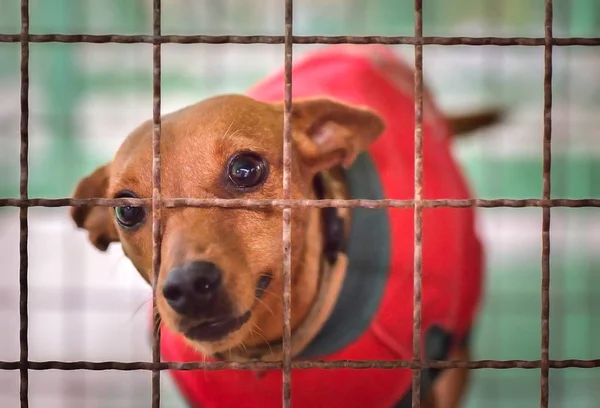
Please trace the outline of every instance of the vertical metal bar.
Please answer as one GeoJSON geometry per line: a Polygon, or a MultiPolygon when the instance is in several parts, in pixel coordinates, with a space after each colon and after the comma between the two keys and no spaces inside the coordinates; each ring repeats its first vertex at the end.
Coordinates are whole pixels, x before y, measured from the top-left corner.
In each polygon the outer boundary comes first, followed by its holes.
{"type": "MultiPolygon", "coordinates": [[[[413,330],[413,361],[421,361],[421,312],[422,290],[422,223],[423,209],[421,200],[423,199],[423,149],[422,130],[423,120],[422,116],[423,104],[423,48],[422,41],[423,31],[422,26],[423,22],[422,15],[422,0],[415,0],[414,4],[415,10],[415,94],[414,172],[414,197],[415,201],[414,216],[414,269],[413,330]]],[[[412,386],[412,408],[420,408],[421,380],[421,368],[413,369],[412,386]]]]}
{"type": "MultiPolygon", "coordinates": [[[[160,318],[156,310],[156,291],[161,261],[161,227],[160,223],[161,199],[161,156],[160,151],[161,129],[161,44],[154,41],[153,48],[153,133],[152,142],[153,150],[152,173],[153,186],[152,193],[152,225],[153,247],[153,277],[152,281],[153,293],[153,331],[152,360],[154,364],[160,362],[160,318]]],[[[160,408],[160,370],[152,369],[152,408],[160,408]]],[[[156,37],[161,35],[161,0],[153,0],[153,33],[156,37]]]]}
{"type": "MultiPolygon", "coordinates": [[[[28,393],[28,296],[28,207],[22,206],[20,210],[20,242],[19,246],[20,256],[20,267],[19,276],[20,298],[19,304],[20,322],[19,336],[20,340],[20,407],[25,408],[29,406],[28,393]]],[[[28,129],[29,121],[29,0],[21,0],[21,78],[20,101],[21,108],[20,131],[21,144],[20,149],[20,199],[28,199],[29,165],[28,161],[29,139],[28,129]]]]}
{"type": "MultiPolygon", "coordinates": [[[[550,281],[550,223],[551,207],[544,207],[542,211],[542,274],[541,341],[541,384],[540,399],[542,408],[547,408],[549,401],[549,340],[550,297],[549,293],[550,281]]],[[[544,119],[543,142],[543,199],[551,199],[551,155],[552,109],[552,47],[553,25],[553,0],[545,0],[545,35],[544,58],[544,119]]]]}
{"type": "MultiPolygon", "coordinates": [[[[282,399],[284,408],[291,408],[291,208],[286,206],[283,210],[283,328],[283,380],[282,399]]],[[[293,29],[293,0],[285,0],[285,57],[284,61],[285,67],[285,81],[283,155],[283,197],[287,200],[291,199],[291,170],[292,154],[291,150],[292,130],[291,123],[292,101],[292,61],[293,45],[292,41],[293,29]]]]}

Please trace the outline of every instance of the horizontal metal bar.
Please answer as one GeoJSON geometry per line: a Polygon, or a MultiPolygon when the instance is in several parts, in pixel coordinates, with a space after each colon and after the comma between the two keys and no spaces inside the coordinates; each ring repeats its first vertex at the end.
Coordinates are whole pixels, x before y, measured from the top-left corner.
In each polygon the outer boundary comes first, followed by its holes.
{"type": "MultiPolygon", "coordinates": [[[[229,361],[211,362],[160,362],[156,363],[148,362],[128,362],[106,361],[101,362],[81,361],[66,362],[62,361],[29,361],[26,368],[30,370],[61,370],[65,371],[78,370],[91,370],[95,371],[110,370],[126,371],[149,370],[220,370],[229,369],[240,370],[273,369],[281,370],[282,362],[264,362],[260,361],[248,362],[233,362],[229,361]]],[[[541,360],[501,360],[457,361],[425,361],[419,362],[407,360],[384,361],[370,360],[359,361],[351,360],[341,360],[339,361],[298,361],[292,362],[292,369],[417,369],[434,368],[443,369],[456,368],[479,369],[539,369],[541,365],[541,360]]],[[[572,360],[549,360],[550,368],[556,369],[577,368],[600,368],[600,359],[590,360],[572,360]]],[[[0,370],[19,370],[22,364],[18,361],[0,361],[0,370]]]]}
{"type": "MultiPolygon", "coordinates": [[[[281,199],[270,200],[260,199],[222,199],[218,198],[202,199],[173,198],[161,200],[164,207],[197,207],[204,208],[211,207],[234,208],[292,208],[303,207],[322,208],[326,207],[345,208],[367,208],[371,209],[390,208],[414,208],[415,200],[404,200],[384,199],[380,200],[354,199],[345,200],[337,199],[326,199],[320,200],[298,199],[287,200],[281,199]]],[[[476,207],[485,208],[566,207],[570,208],[593,207],[600,207],[600,199],[531,199],[424,199],[418,202],[425,208],[463,208],[476,207]]],[[[75,207],[96,206],[114,207],[119,206],[151,207],[151,199],[137,199],[129,198],[107,199],[103,198],[91,199],[79,199],[63,198],[53,199],[35,198],[31,199],[3,198],[0,202],[0,207],[62,207],[71,206],[75,207]]]]}
{"type": "MultiPolygon", "coordinates": [[[[99,35],[87,34],[30,34],[28,42],[39,43],[57,42],[62,43],[117,43],[128,44],[135,43],[162,44],[167,43],[188,44],[284,44],[285,36],[259,35],[162,35],[158,36],[148,35],[130,35],[108,34],[99,35]]],[[[481,46],[491,45],[498,46],[545,46],[545,39],[541,37],[451,37],[430,36],[422,38],[422,45],[458,45],[481,46]]],[[[377,44],[398,45],[402,44],[413,45],[419,42],[412,36],[293,36],[293,44],[377,44]]],[[[552,39],[552,46],[600,46],[600,37],[564,37],[552,39]]],[[[21,34],[0,34],[0,42],[11,43],[21,42],[21,34]]]]}

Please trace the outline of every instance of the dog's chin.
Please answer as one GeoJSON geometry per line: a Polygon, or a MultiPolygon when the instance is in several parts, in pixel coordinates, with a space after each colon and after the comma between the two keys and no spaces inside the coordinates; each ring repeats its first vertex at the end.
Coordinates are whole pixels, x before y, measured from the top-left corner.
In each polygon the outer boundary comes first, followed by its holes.
{"type": "Polygon", "coordinates": [[[217,342],[224,339],[239,330],[246,323],[250,320],[251,312],[247,311],[246,313],[236,317],[228,317],[207,321],[197,325],[187,328],[183,333],[187,339],[196,342],[206,343],[207,342],[217,342]]]}

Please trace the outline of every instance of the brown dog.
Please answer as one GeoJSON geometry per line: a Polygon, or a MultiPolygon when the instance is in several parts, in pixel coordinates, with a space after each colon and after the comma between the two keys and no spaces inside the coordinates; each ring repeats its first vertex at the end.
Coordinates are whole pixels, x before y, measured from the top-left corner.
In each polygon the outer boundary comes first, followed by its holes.
{"type": "MultiPolygon", "coordinates": [[[[281,360],[282,312],[282,209],[165,208],[162,212],[162,261],[157,279],[157,307],[165,327],[163,334],[163,356],[172,360],[215,358],[281,360]]],[[[294,77],[296,87],[312,98],[295,98],[293,106],[293,151],[291,192],[293,198],[350,198],[353,192],[345,169],[352,169],[358,157],[383,137],[399,139],[398,128],[412,144],[413,121],[393,118],[370,101],[402,94],[389,73],[405,72],[405,66],[378,48],[332,48],[314,54],[295,66],[295,74],[309,78],[304,83],[294,77]],[[376,86],[381,87],[379,96],[372,96],[361,105],[335,88],[335,79],[326,81],[305,66],[328,68],[346,59],[363,64],[365,58],[379,61],[371,64],[372,72],[362,70],[351,81],[351,91],[361,95],[376,86]],[[307,89],[318,84],[320,91],[307,89]],[[334,84],[329,90],[323,82],[334,84]]],[[[273,199],[282,197],[283,105],[274,85],[281,86],[281,77],[275,77],[258,87],[262,97],[227,95],[214,97],[162,117],[162,198],[228,198],[273,199]]],[[[341,301],[353,262],[344,245],[351,245],[354,213],[348,210],[292,209],[292,354],[300,357],[319,336],[341,301]]],[[[80,182],[72,195],[76,198],[152,197],[152,122],[146,122],[130,134],[110,163],[99,168],[80,182]]],[[[111,242],[120,242],[124,252],[147,282],[152,280],[152,253],[151,210],[142,208],[78,207],[70,213],[78,226],[87,230],[92,244],[105,251],[111,242]]],[[[225,406],[252,391],[235,391],[258,379],[216,377],[222,373],[206,372],[190,380],[192,372],[177,372],[177,379],[189,402],[204,406],[225,406]],[[207,376],[215,379],[213,384],[201,384],[207,376]]],[[[294,373],[294,403],[298,406],[318,406],[331,394],[326,406],[393,406],[410,388],[410,370],[384,370],[389,377],[391,371],[402,371],[401,378],[389,402],[381,396],[372,403],[370,394],[383,391],[366,387],[357,394],[348,391],[349,405],[335,405],[341,394],[329,385],[323,391],[302,392],[303,373],[294,373]]],[[[425,161],[429,150],[446,148],[430,146],[434,125],[455,136],[495,123],[499,117],[495,111],[444,119],[426,95],[424,117],[425,161]]],[[[440,374],[430,390],[425,389],[423,406],[456,407],[466,384],[467,371],[455,369],[440,374]]],[[[265,379],[264,393],[274,392],[277,396],[250,401],[243,406],[278,406],[280,390],[265,379]]],[[[445,359],[468,359],[468,347],[455,342],[445,359]]],[[[430,198],[465,198],[459,174],[445,176],[445,184],[461,184],[457,197],[425,197],[430,198]]],[[[465,301],[474,309],[478,300],[478,287],[471,293],[468,288],[462,291],[465,301]]],[[[402,274],[402,287],[412,285],[411,262],[402,274]]],[[[425,217],[424,258],[428,257],[428,221],[425,217]]],[[[464,313],[469,325],[475,313],[457,306],[456,313],[464,313]]],[[[424,261],[424,297],[428,289],[428,260],[424,261]]],[[[367,370],[346,370],[366,377],[379,378],[367,370]]],[[[402,185],[412,184],[412,173],[406,173],[402,185]]],[[[352,75],[352,67],[342,66],[340,74],[352,75]]],[[[403,330],[412,328],[412,321],[400,321],[403,330]]],[[[458,228],[472,229],[471,218],[458,228]]],[[[362,355],[349,354],[346,359],[364,359],[362,355]]],[[[449,240],[472,239],[455,234],[449,240]]],[[[333,375],[331,370],[305,370],[333,375]]],[[[411,218],[413,210],[397,210],[411,218]]],[[[413,113],[397,106],[407,118],[413,113]]],[[[412,357],[398,352],[394,359],[412,357]]],[[[442,218],[450,234],[455,230],[442,218]]],[[[412,239],[412,225],[405,228],[412,239]]],[[[423,308],[425,330],[427,307],[423,308]]],[[[389,226],[401,221],[389,219],[389,226]]],[[[251,386],[257,392],[263,384],[251,386]]]]}

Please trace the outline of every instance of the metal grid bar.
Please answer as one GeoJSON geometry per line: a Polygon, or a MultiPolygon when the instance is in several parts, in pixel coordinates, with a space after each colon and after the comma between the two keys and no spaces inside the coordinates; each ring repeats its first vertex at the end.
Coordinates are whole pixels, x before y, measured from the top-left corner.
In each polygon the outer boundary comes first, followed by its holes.
{"type": "MultiPolygon", "coordinates": [[[[413,359],[416,363],[421,361],[421,354],[422,274],[422,263],[423,243],[422,239],[423,221],[423,207],[421,203],[423,196],[423,139],[422,135],[423,119],[423,47],[421,43],[423,31],[422,0],[414,0],[414,27],[416,42],[414,48],[415,61],[414,84],[415,96],[414,109],[414,228],[413,291],[413,342],[412,349],[413,359]]],[[[421,369],[417,368],[412,371],[412,408],[420,408],[421,392],[421,369]]]]}
{"type": "MultiPolygon", "coordinates": [[[[161,226],[160,222],[161,208],[161,154],[160,150],[161,132],[161,43],[153,43],[153,127],[152,144],[153,150],[152,173],[152,290],[153,316],[152,345],[152,360],[154,364],[160,362],[160,340],[161,336],[160,323],[160,317],[157,311],[156,302],[156,292],[161,262],[161,226]]],[[[160,408],[160,370],[153,370],[151,380],[151,401],[152,408],[160,408]]],[[[161,0],[153,0],[153,28],[154,36],[159,36],[161,32],[161,0]]]]}
{"type": "MultiPolygon", "coordinates": [[[[30,370],[47,370],[51,369],[68,371],[73,370],[92,370],[96,371],[107,370],[129,371],[142,370],[221,370],[225,369],[240,370],[261,370],[282,369],[282,362],[264,362],[260,361],[242,362],[227,361],[211,362],[162,362],[158,363],[146,362],[130,362],[108,361],[95,362],[89,361],[28,361],[25,366],[30,370]]],[[[541,369],[541,360],[488,360],[466,361],[438,361],[434,360],[417,362],[410,360],[351,360],[319,361],[309,360],[307,361],[292,361],[291,365],[293,369],[373,369],[424,369],[428,368],[441,369],[459,368],[476,369],[541,369]]],[[[548,360],[549,367],[553,369],[586,368],[600,368],[600,359],[586,360],[571,359],[567,360],[548,360]]],[[[19,361],[0,361],[0,370],[19,370],[24,365],[19,361]]]]}
{"type": "MultiPolygon", "coordinates": [[[[205,208],[209,207],[232,208],[279,208],[288,207],[295,208],[299,207],[322,208],[326,207],[379,209],[386,208],[414,208],[415,200],[380,199],[382,200],[356,199],[343,200],[337,199],[326,199],[320,200],[298,199],[287,200],[281,199],[270,200],[258,199],[195,199],[175,198],[175,199],[161,199],[162,206],[167,208],[182,207],[194,207],[205,208]]],[[[467,208],[471,207],[488,208],[507,208],[564,207],[569,208],[600,207],[600,199],[593,199],[588,199],[421,199],[422,208],[467,208]]],[[[21,199],[9,198],[0,200],[0,207],[28,207],[101,206],[114,207],[119,206],[152,207],[152,199],[139,199],[129,198],[107,199],[103,198],[89,199],[73,199],[69,198],[53,199],[34,198],[30,199],[21,199]]]]}
{"type": "MultiPolygon", "coordinates": [[[[42,43],[54,42],[65,43],[120,43],[124,44],[139,43],[146,43],[153,44],[157,43],[196,44],[285,44],[285,36],[257,35],[248,36],[232,35],[213,36],[209,35],[126,35],[110,34],[102,35],[80,34],[34,34],[29,36],[29,42],[42,43]]],[[[546,39],[542,37],[450,37],[428,36],[422,38],[422,45],[443,45],[447,46],[458,45],[483,46],[487,45],[504,46],[546,46],[546,39]]],[[[292,42],[296,44],[359,44],[414,45],[418,42],[414,36],[292,36],[292,42]]],[[[553,46],[600,46],[600,38],[575,37],[561,38],[555,37],[551,40],[553,46]]],[[[16,43],[21,41],[21,34],[0,34],[0,43],[16,43]]]]}
{"type": "MultiPolygon", "coordinates": [[[[600,46],[600,38],[556,38],[552,36],[552,0],[545,0],[545,34],[544,38],[524,37],[422,37],[422,0],[415,0],[415,36],[292,36],[293,0],[285,0],[285,36],[251,36],[161,35],[161,0],[154,0],[153,17],[153,35],[97,35],[29,34],[29,1],[21,0],[21,34],[0,34],[0,43],[21,42],[21,174],[19,199],[0,199],[0,207],[20,207],[20,361],[0,361],[0,370],[19,370],[21,378],[20,395],[21,407],[28,407],[28,370],[152,370],[152,406],[158,408],[160,404],[160,370],[283,369],[283,405],[288,408],[291,403],[291,369],[331,369],[348,368],[359,369],[380,368],[389,369],[406,368],[413,369],[413,407],[420,407],[420,371],[425,368],[510,369],[541,369],[541,407],[548,407],[548,385],[549,369],[580,368],[599,368],[600,360],[549,360],[549,295],[550,207],[600,207],[600,199],[550,199],[552,78],[552,46],[600,46]],[[212,363],[200,362],[186,363],[160,362],[160,331],[155,332],[153,344],[153,362],[92,362],[28,361],[27,273],[28,269],[28,207],[85,206],[89,205],[109,206],[124,205],[153,207],[153,275],[157,277],[160,264],[160,208],[165,207],[190,207],[255,208],[274,207],[283,208],[284,284],[283,297],[284,357],[282,362],[218,362],[212,363]],[[129,199],[28,199],[29,42],[94,43],[153,43],[153,194],[151,200],[129,199]],[[415,47],[415,200],[291,200],[290,189],[291,165],[291,76],[292,47],[293,43],[302,44],[376,43],[383,44],[409,44],[415,47]],[[283,200],[161,199],[160,174],[161,46],[165,43],[191,44],[195,43],[214,44],[285,44],[285,87],[283,200]],[[291,259],[291,211],[293,207],[384,208],[415,208],[413,361],[290,361],[291,259]],[[422,194],[422,46],[431,45],[446,45],[545,46],[544,71],[543,199],[501,200],[424,200],[422,194]],[[533,361],[520,360],[440,361],[421,361],[420,345],[422,256],[422,209],[440,207],[464,208],[469,207],[498,208],[542,207],[543,211],[542,232],[542,328],[541,360],[533,361]]],[[[155,324],[158,329],[158,315],[155,324]]]]}
{"type": "MultiPolygon", "coordinates": [[[[549,326],[550,301],[549,297],[550,275],[550,224],[551,208],[542,208],[542,277],[541,290],[542,294],[541,317],[541,371],[540,392],[541,408],[548,408],[549,398],[549,343],[550,339],[549,326]]],[[[552,89],[552,54],[553,0],[545,0],[545,36],[544,59],[544,105],[543,110],[544,114],[543,141],[543,199],[550,199],[551,191],[551,165],[552,89]]]]}
{"type": "MultiPolygon", "coordinates": [[[[291,207],[285,207],[283,211],[282,221],[283,225],[283,292],[282,296],[283,304],[283,328],[282,345],[283,349],[282,360],[282,367],[283,383],[282,392],[283,408],[291,408],[291,207]]],[[[292,139],[291,115],[292,111],[292,69],[293,47],[292,39],[293,27],[293,0],[285,0],[285,45],[284,54],[285,74],[284,97],[283,154],[283,197],[287,200],[291,199],[291,191],[292,151],[291,147],[292,139]]]]}
{"type": "MultiPolygon", "coordinates": [[[[21,207],[19,212],[20,224],[20,241],[19,245],[20,257],[19,287],[20,293],[19,307],[20,325],[19,335],[20,341],[20,407],[25,408],[29,407],[28,394],[29,384],[27,362],[29,357],[28,334],[28,208],[21,207]]],[[[20,152],[20,199],[28,199],[29,163],[28,164],[29,139],[29,43],[28,39],[29,29],[29,0],[21,0],[21,78],[20,101],[21,107],[20,130],[21,143],[20,152]]]]}

